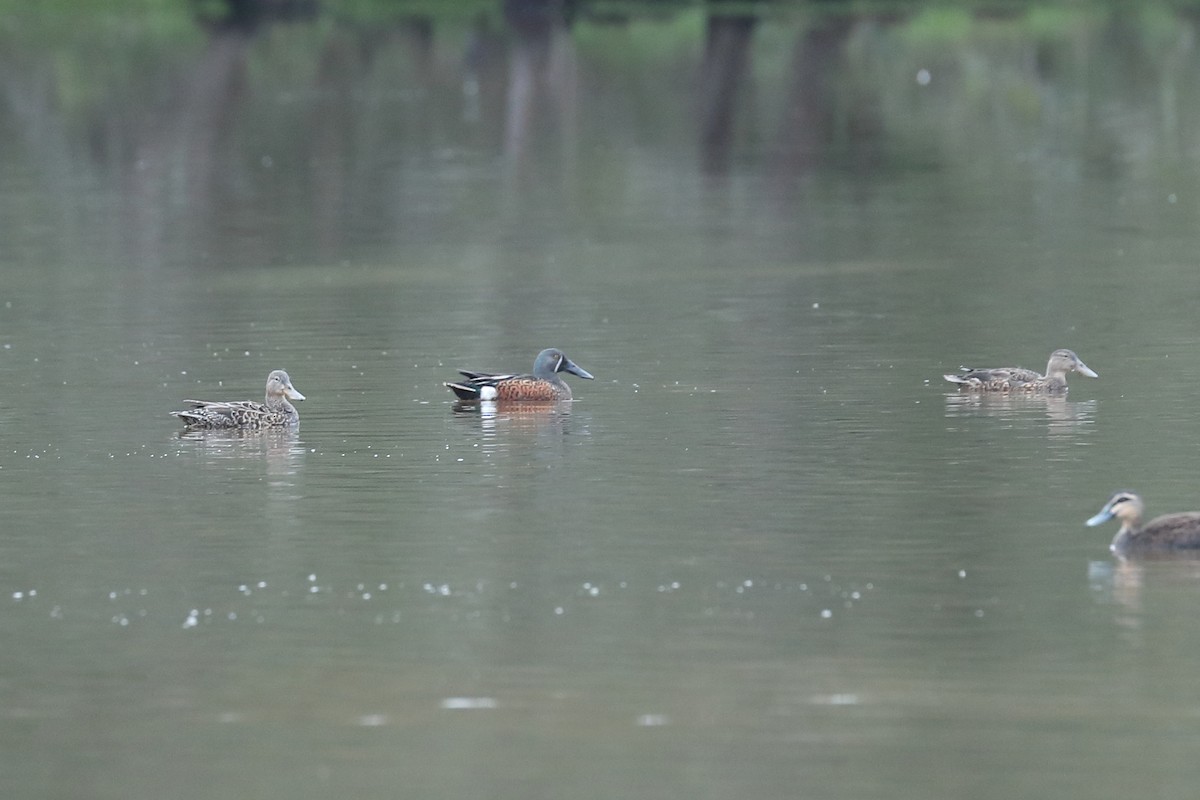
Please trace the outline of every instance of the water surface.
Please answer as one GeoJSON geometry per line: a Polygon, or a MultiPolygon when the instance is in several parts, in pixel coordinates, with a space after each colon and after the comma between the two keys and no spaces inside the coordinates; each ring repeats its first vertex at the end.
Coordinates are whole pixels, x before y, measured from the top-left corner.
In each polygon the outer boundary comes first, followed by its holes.
{"type": "Polygon", "coordinates": [[[94,66],[78,84],[42,80],[48,55],[15,48],[3,125],[19,144],[0,158],[0,204],[12,212],[0,301],[3,655],[0,659],[1,788],[10,797],[394,796],[591,797],[1191,797],[1195,785],[1198,564],[1189,560],[1118,563],[1106,551],[1113,530],[1082,527],[1117,486],[1138,489],[1154,513],[1193,508],[1197,182],[1184,142],[1194,139],[1195,52],[1155,27],[1164,58],[1146,56],[1115,17],[1064,22],[1077,39],[1044,41],[1001,20],[971,20],[958,38],[931,38],[928,17],[823,27],[785,15],[754,28],[726,139],[698,118],[694,79],[705,63],[702,16],[616,26],[587,19],[550,33],[555,70],[524,118],[518,86],[539,72],[510,30],[438,26],[431,41],[404,27],[381,39],[307,21],[234,38],[125,21],[139,54],[108,44],[89,62],[70,32],[47,26],[69,63],[94,66]],[[571,380],[578,402],[541,413],[457,412],[443,383],[459,368],[519,372],[546,346],[560,346],[597,380],[571,380]],[[182,436],[169,413],[186,398],[254,399],[272,368],[285,368],[306,397],[295,434],[182,436]],[[1101,378],[1072,377],[1067,398],[963,398],[939,377],[963,364],[1041,366],[1055,347],[1073,347],[1101,378]],[[1145,59],[1136,93],[1110,71],[1075,70],[1084,57],[1145,59]],[[644,64],[636,43],[648,35],[678,37],[644,64]],[[827,74],[807,71],[825,46],[841,55],[827,74]],[[117,90],[122,63],[145,91],[117,90]]]}

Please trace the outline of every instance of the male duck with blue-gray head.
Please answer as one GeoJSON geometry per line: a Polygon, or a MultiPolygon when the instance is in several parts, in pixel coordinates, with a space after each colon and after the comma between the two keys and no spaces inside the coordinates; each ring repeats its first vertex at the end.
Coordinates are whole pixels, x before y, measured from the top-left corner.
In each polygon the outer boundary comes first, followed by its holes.
{"type": "Polygon", "coordinates": [[[485,401],[508,402],[549,402],[568,401],[574,399],[570,386],[559,377],[558,373],[567,372],[588,380],[594,379],[591,374],[574,363],[558,348],[548,348],[537,355],[532,374],[494,374],[459,370],[466,380],[443,383],[462,401],[468,402],[485,401]]]}
{"type": "Polygon", "coordinates": [[[1091,378],[1098,378],[1097,373],[1084,364],[1072,350],[1058,349],[1051,353],[1044,376],[1033,370],[1016,367],[1004,368],[979,368],[961,367],[961,374],[945,374],[944,379],[970,391],[1012,393],[1063,393],[1067,391],[1066,374],[1073,371],[1091,378]]]}
{"type": "Polygon", "coordinates": [[[185,400],[191,407],[185,410],[170,413],[183,421],[187,430],[222,429],[255,430],[289,428],[297,426],[299,418],[297,410],[289,401],[303,401],[306,397],[295,389],[287,372],[275,369],[268,375],[265,394],[265,403],[250,401],[234,401],[230,402],[185,400]]]}
{"type": "Polygon", "coordinates": [[[1164,515],[1154,518],[1143,526],[1141,521],[1144,510],[1143,500],[1135,493],[1123,490],[1115,493],[1098,513],[1086,521],[1087,526],[1098,526],[1114,518],[1120,520],[1121,526],[1110,546],[1111,551],[1117,554],[1141,551],[1162,551],[1200,549],[1200,512],[1187,512],[1164,515]]]}

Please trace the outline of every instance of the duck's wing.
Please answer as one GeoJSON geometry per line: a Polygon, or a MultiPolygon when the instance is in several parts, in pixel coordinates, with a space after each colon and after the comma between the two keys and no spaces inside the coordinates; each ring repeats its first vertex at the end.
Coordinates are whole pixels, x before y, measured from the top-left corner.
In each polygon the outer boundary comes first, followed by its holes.
{"type": "Polygon", "coordinates": [[[972,368],[963,366],[960,373],[945,374],[943,378],[953,383],[968,385],[981,385],[998,386],[1006,384],[1014,386],[1034,382],[1041,380],[1043,376],[1033,370],[1016,367],[994,368],[972,368]]]}
{"type": "Polygon", "coordinates": [[[1151,520],[1139,531],[1138,538],[1143,540],[1144,546],[1177,549],[1200,549],[1200,512],[1183,512],[1164,515],[1151,520]]]}
{"type": "Polygon", "coordinates": [[[266,415],[269,411],[265,405],[251,401],[208,401],[184,400],[191,407],[185,410],[171,412],[172,415],[180,418],[190,425],[203,425],[209,427],[239,427],[245,425],[248,420],[266,415]]]}
{"type": "Polygon", "coordinates": [[[458,370],[467,380],[456,382],[445,382],[445,386],[453,391],[459,399],[464,400],[495,399],[496,395],[495,391],[485,393],[484,390],[489,387],[496,388],[502,383],[525,380],[533,380],[533,376],[518,374],[495,374],[458,370]]]}

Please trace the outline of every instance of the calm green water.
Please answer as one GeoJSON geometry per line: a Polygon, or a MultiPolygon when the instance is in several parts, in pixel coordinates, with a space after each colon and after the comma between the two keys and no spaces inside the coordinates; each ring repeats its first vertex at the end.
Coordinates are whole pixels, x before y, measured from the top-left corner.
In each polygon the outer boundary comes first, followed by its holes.
{"type": "Polygon", "coordinates": [[[501,31],[437,30],[427,51],[407,33],[360,41],[352,30],[301,22],[234,41],[128,19],[90,51],[41,17],[5,29],[9,39],[36,29],[61,49],[12,46],[0,123],[11,143],[0,155],[0,205],[9,221],[0,256],[0,494],[0,794],[7,797],[991,798],[1192,797],[1200,777],[1199,562],[1118,563],[1106,551],[1114,530],[1082,527],[1116,487],[1139,489],[1153,513],[1200,508],[1195,483],[1199,182],[1192,156],[1200,73],[1184,22],[1126,30],[1118,18],[1065,21],[1073,37],[1040,39],[1009,20],[969,21],[957,38],[937,38],[925,17],[891,25],[865,19],[828,37],[785,15],[756,29],[727,151],[703,156],[692,84],[703,59],[701,17],[616,28],[585,20],[552,38],[555,68],[521,127],[522,51],[501,31]],[[578,402],[551,414],[456,413],[442,384],[460,369],[523,371],[549,345],[560,346],[597,380],[571,380],[578,402]],[[182,437],[169,413],[185,398],[257,399],[270,369],[284,367],[307,398],[295,435],[182,437]],[[939,377],[961,364],[1042,366],[1052,348],[1073,347],[1101,379],[1072,378],[1069,399],[961,399],[939,377]],[[806,56],[829,46],[841,56],[809,85],[806,56]],[[499,48],[469,89],[463,52],[499,48]]]}

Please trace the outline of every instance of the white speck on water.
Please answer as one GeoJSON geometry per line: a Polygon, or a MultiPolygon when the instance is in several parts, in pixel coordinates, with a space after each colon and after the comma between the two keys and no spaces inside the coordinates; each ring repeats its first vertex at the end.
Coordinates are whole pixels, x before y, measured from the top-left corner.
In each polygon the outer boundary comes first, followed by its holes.
{"type": "Polygon", "coordinates": [[[184,620],[183,627],[186,629],[195,628],[198,624],[198,610],[192,609],[189,613],[188,617],[184,620]]]}
{"type": "Polygon", "coordinates": [[[440,703],[440,708],[447,710],[487,710],[497,708],[497,702],[495,698],[487,697],[446,697],[440,703]]]}
{"type": "Polygon", "coordinates": [[[635,721],[636,726],[641,727],[658,727],[670,724],[670,720],[667,715],[659,714],[644,714],[637,717],[635,721]]]}
{"type": "Polygon", "coordinates": [[[1177,201],[1177,197],[1175,193],[1168,194],[1167,200],[1169,204],[1175,204],[1177,201]]]}
{"type": "Polygon", "coordinates": [[[916,76],[916,82],[922,86],[927,86],[931,81],[931,74],[929,70],[922,68],[917,71],[916,76]]]}
{"type": "Polygon", "coordinates": [[[315,585],[310,587],[309,592],[313,594],[321,592],[320,591],[320,587],[315,585]]]}
{"type": "Polygon", "coordinates": [[[315,582],[316,580],[316,575],[311,573],[308,577],[309,582],[315,582]]]}
{"type": "Polygon", "coordinates": [[[368,714],[361,716],[358,720],[358,725],[365,727],[377,727],[386,725],[390,722],[388,716],[384,714],[368,714]]]}
{"type": "Polygon", "coordinates": [[[822,619],[828,619],[832,617],[832,611],[829,609],[823,609],[820,615],[822,619]]]}
{"type": "Polygon", "coordinates": [[[958,577],[961,579],[965,579],[966,575],[966,570],[961,568],[958,572],[958,577]]]}
{"type": "Polygon", "coordinates": [[[554,609],[554,614],[560,616],[564,614],[565,612],[563,607],[559,606],[554,609]]]}
{"type": "Polygon", "coordinates": [[[22,600],[24,596],[23,592],[19,591],[15,591],[12,596],[14,600],[18,601],[22,600]]]}

